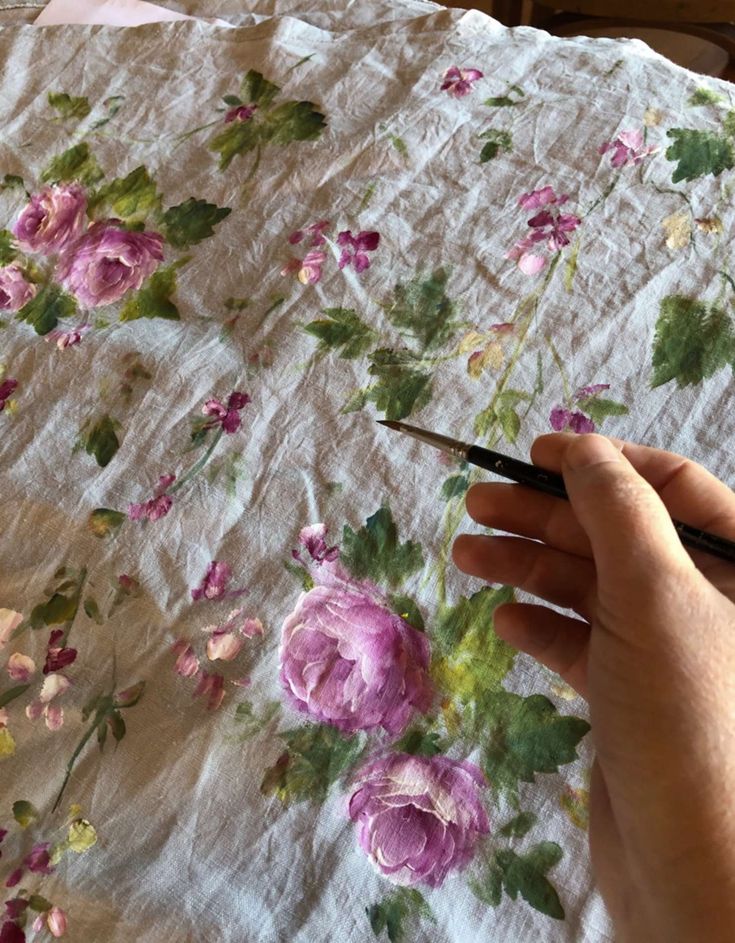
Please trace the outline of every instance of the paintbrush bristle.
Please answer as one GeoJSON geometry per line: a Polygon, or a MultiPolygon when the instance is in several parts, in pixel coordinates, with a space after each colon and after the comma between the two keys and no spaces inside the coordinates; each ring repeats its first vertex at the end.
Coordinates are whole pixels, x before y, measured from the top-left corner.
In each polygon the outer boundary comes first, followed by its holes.
{"type": "Polygon", "coordinates": [[[378,423],[396,431],[402,431],[402,424],[396,421],[382,420],[377,420],[378,423]]]}

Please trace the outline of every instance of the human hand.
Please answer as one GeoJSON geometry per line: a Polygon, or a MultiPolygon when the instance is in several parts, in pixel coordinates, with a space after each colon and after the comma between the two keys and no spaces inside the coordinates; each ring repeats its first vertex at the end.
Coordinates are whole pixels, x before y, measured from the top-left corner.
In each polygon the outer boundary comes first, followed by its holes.
{"type": "Polygon", "coordinates": [[[467,510],[478,523],[521,536],[460,535],[453,548],[454,561],[464,571],[492,582],[512,585],[581,616],[581,620],[537,604],[513,603],[497,608],[493,624],[498,635],[555,671],[589,701],[596,756],[591,778],[590,843],[594,872],[622,942],[733,943],[735,931],[735,565],[682,546],[670,517],[735,540],[735,494],[722,482],[691,460],[668,452],[595,435],[550,434],[537,438],[530,453],[534,464],[563,474],[569,502],[513,484],[476,484],[467,494],[467,510]]]}

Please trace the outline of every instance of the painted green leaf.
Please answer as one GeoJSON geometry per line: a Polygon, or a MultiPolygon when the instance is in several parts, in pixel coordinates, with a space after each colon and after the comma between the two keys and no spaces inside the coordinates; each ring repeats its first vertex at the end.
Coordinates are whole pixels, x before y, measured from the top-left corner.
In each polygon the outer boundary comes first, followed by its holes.
{"type": "Polygon", "coordinates": [[[723,96],[705,87],[700,87],[688,98],[688,103],[693,106],[697,106],[722,103],[725,100],[723,96]]]}
{"type": "Polygon", "coordinates": [[[41,176],[41,181],[53,183],[71,181],[78,181],[89,186],[96,184],[103,178],[104,174],[85,141],[73,146],[52,160],[48,167],[41,176]]]}
{"type": "Polygon", "coordinates": [[[502,873],[503,884],[508,895],[514,900],[519,895],[535,909],[555,919],[564,920],[565,914],[557,893],[545,875],[562,857],[562,850],[557,843],[543,842],[532,847],[525,855],[521,856],[510,850],[501,850],[496,853],[496,862],[502,873]]]}
{"type": "Polygon", "coordinates": [[[398,587],[412,574],[421,568],[424,562],[421,546],[413,541],[399,542],[397,528],[389,508],[385,505],[368,518],[365,525],[355,532],[345,524],[343,531],[341,561],[356,579],[369,579],[379,584],[385,583],[392,587],[398,587]]]}
{"type": "Polygon", "coordinates": [[[32,325],[37,334],[42,335],[47,334],[56,327],[60,319],[71,317],[77,313],[77,307],[75,299],[71,296],[64,293],[58,285],[52,283],[41,289],[32,300],[17,312],[16,318],[32,325]]]}
{"type": "Polygon", "coordinates": [[[668,160],[677,162],[677,167],[672,176],[672,182],[676,183],[683,180],[690,181],[707,174],[717,176],[735,165],[735,154],[732,143],[728,138],[715,132],[676,128],[668,130],[667,134],[673,141],[664,154],[668,160]]]}
{"type": "Polygon", "coordinates": [[[585,413],[598,425],[607,417],[625,415],[629,412],[628,407],[623,404],[610,400],[593,396],[582,400],[578,401],[578,408],[585,413]]]}
{"type": "Polygon", "coordinates": [[[491,866],[481,880],[475,878],[469,879],[469,887],[478,899],[492,907],[497,907],[501,903],[503,887],[503,873],[501,869],[496,866],[491,866]]]}
{"type": "Polygon", "coordinates": [[[117,424],[107,413],[83,433],[82,440],[83,446],[87,454],[92,455],[100,467],[106,467],[119,449],[120,444],[115,429],[117,424]]]}
{"type": "Polygon", "coordinates": [[[21,684],[13,687],[3,692],[0,692],[0,708],[5,706],[23,694],[32,685],[28,684],[21,684]]]}
{"type": "Polygon", "coordinates": [[[454,498],[463,496],[469,488],[469,480],[467,476],[463,474],[458,474],[449,477],[443,482],[441,490],[441,496],[443,500],[448,501],[454,498]]]}
{"type": "Polygon", "coordinates": [[[326,725],[310,725],[278,734],[287,743],[287,749],[271,768],[267,770],[261,785],[261,792],[266,795],[274,794],[284,803],[309,799],[324,801],[330,786],[355,763],[362,751],[362,742],[359,736],[345,737],[333,727],[326,725]]]}
{"type": "Polygon", "coordinates": [[[519,100],[515,100],[507,96],[499,96],[495,97],[491,97],[485,100],[484,104],[490,107],[510,107],[520,104],[519,100]]]}
{"type": "Polygon", "coordinates": [[[397,594],[392,594],[388,597],[390,605],[394,612],[419,631],[425,631],[425,625],[423,617],[415,601],[408,596],[397,594]]]}
{"type": "Polygon", "coordinates": [[[75,592],[70,596],[66,596],[62,593],[56,592],[44,603],[40,603],[31,610],[30,623],[32,629],[38,629],[45,625],[62,624],[73,620],[78,606],[78,598],[75,592]]]}
{"type": "MultiPolygon", "coordinates": [[[[249,70],[246,74],[241,85],[241,93],[243,100],[246,104],[256,104],[261,108],[267,108],[280,91],[279,87],[264,78],[262,74],[254,70],[249,70]]],[[[239,99],[237,104],[240,104],[239,99]]]]}
{"type": "Polygon", "coordinates": [[[232,94],[224,95],[222,99],[224,103],[232,107],[238,107],[244,104],[240,97],[232,94]]]}
{"type": "Polygon", "coordinates": [[[363,322],[353,309],[337,308],[329,308],[322,310],[327,318],[315,320],[303,326],[305,331],[318,339],[317,352],[324,354],[334,350],[340,358],[353,359],[367,352],[375,333],[368,325],[363,322]]]}
{"type": "Polygon", "coordinates": [[[2,182],[0,185],[0,192],[5,190],[20,189],[27,193],[23,178],[17,175],[7,173],[3,175],[2,182]]]}
{"type": "Polygon", "coordinates": [[[290,561],[286,561],[284,564],[285,569],[290,573],[299,579],[300,582],[304,591],[307,592],[314,588],[314,581],[310,573],[302,567],[295,564],[290,561]]]}
{"type": "Polygon", "coordinates": [[[7,230],[0,230],[0,265],[7,265],[17,257],[18,253],[15,247],[14,238],[11,232],[7,230]]]}
{"type": "Polygon", "coordinates": [[[374,402],[379,410],[384,412],[386,418],[390,420],[399,420],[424,407],[430,401],[432,393],[431,373],[415,367],[416,359],[409,351],[382,348],[369,355],[371,364],[368,370],[369,375],[377,380],[364,392],[364,399],[374,402]]]}
{"type": "Polygon", "coordinates": [[[146,281],[138,292],[131,295],[125,303],[120,314],[120,322],[135,320],[141,318],[161,318],[171,320],[180,320],[179,309],[171,299],[176,290],[177,285],[176,274],[176,264],[159,269],[146,281]]]}
{"type": "Polygon", "coordinates": [[[577,758],[576,746],[590,728],[586,721],[578,717],[560,715],[551,701],[542,695],[523,697],[504,690],[498,690],[489,694],[483,699],[482,710],[478,720],[484,741],[482,753],[482,765],[490,781],[499,792],[517,796],[518,781],[533,782],[536,773],[555,773],[559,767],[577,758]]]}
{"type": "Polygon", "coordinates": [[[28,899],[29,907],[34,911],[40,913],[44,913],[50,910],[52,906],[52,903],[42,896],[37,894],[33,894],[28,899]]]}
{"type": "Polygon", "coordinates": [[[84,601],[83,607],[86,615],[93,620],[96,624],[100,625],[104,623],[104,620],[100,612],[99,607],[96,601],[93,597],[87,597],[84,601]]]}
{"type": "Polygon", "coordinates": [[[92,110],[87,97],[77,97],[64,93],[48,92],[48,101],[50,106],[57,110],[63,119],[69,119],[71,118],[82,119],[88,116],[92,110]]]}
{"type": "Polygon", "coordinates": [[[102,205],[110,206],[115,216],[130,223],[143,222],[150,213],[161,211],[161,200],[155,182],[150,176],[145,166],[140,165],[125,177],[116,179],[98,190],[90,202],[90,210],[102,205]]]}
{"type": "Polygon", "coordinates": [[[450,340],[457,328],[455,319],[456,305],[447,295],[446,290],[449,274],[447,270],[440,266],[431,275],[425,276],[420,273],[408,282],[396,284],[393,290],[392,297],[382,305],[387,317],[394,326],[412,334],[423,352],[438,349],[450,340]]]}
{"type": "Polygon", "coordinates": [[[103,105],[106,109],[106,114],[91,125],[90,130],[94,131],[108,124],[116,115],[122,106],[125,96],[119,95],[107,97],[103,102],[103,105]]]}
{"type": "Polygon", "coordinates": [[[183,203],[168,209],[162,216],[162,222],[165,236],[168,242],[175,248],[188,248],[214,235],[214,227],[231,213],[231,209],[227,207],[220,207],[202,200],[190,198],[183,203]]]}
{"type": "Polygon", "coordinates": [[[500,829],[498,833],[506,837],[522,837],[526,835],[535,824],[537,820],[537,815],[529,811],[523,811],[516,816],[500,829]]]}
{"type": "Polygon", "coordinates": [[[505,131],[490,129],[479,136],[488,139],[481,150],[480,157],[480,163],[485,163],[494,158],[502,151],[510,152],[512,149],[512,137],[510,133],[505,131]]]}
{"type": "Polygon", "coordinates": [[[112,711],[107,718],[107,723],[116,742],[120,742],[124,737],[126,733],[126,726],[122,715],[117,711],[112,711]]]}
{"type": "Polygon", "coordinates": [[[13,803],[12,810],[13,816],[17,823],[24,829],[38,819],[38,812],[31,802],[24,800],[18,800],[13,803]]]}
{"type": "Polygon", "coordinates": [[[420,918],[435,922],[431,909],[419,891],[413,888],[401,887],[379,902],[366,907],[366,913],[375,936],[379,938],[385,929],[389,943],[407,943],[416,936],[413,927],[420,918]]]}
{"type": "Polygon", "coordinates": [[[78,819],[70,824],[67,838],[68,848],[78,854],[83,854],[97,843],[97,834],[95,829],[90,822],[84,819],[78,819]]]}
{"type": "Polygon", "coordinates": [[[725,133],[731,138],[735,137],[735,110],[730,109],[725,115],[722,122],[725,133]]]}
{"type": "Polygon", "coordinates": [[[358,411],[364,408],[368,400],[368,391],[364,389],[359,389],[352,392],[339,412],[345,414],[358,411]]]}
{"type": "Polygon", "coordinates": [[[218,134],[212,140],[209,145],[210,149],[220,154],[220,160],[219,169],[225,171],[235,156],[250,152],[257,146],[260,140],[260,132],[259,125],[253,119],[246,121],[237,121],[230,123],[218,134]]]}
{"type": "Polygon", "coordinates": [[[135,706],[140,700],[144,693],[146,686],[146,681],[140,681],[129,687],[115,693],[111,706],[117,709],[126,709],[135,706]]]}
{"type": "Polygon", "coordinates": [[[285,145],[295,141],[313,140],[319,137],[326,124],[324,115],[309,101],[288,101],[277,106],[265,114],[261,128],[262,142],[277,145],[285,145]]]}
{"type": "Polygon", "coordinates": [[[88,521],[88,525],[93,534],[97,537],[104,538],[114,534],[124,522],[127,518],[126,514],[122,512],[105,508],[98,508],[91,513],[88,521]]]}
{"type": "Polygon", "coordinates": [[[411,728],[393,745],[392,749],[397,752],[403,752],[413,755],[434,756],[442,753],[445,748],[438,733],[434,732],[428,732],[420,728],[411,728]]]}
{"type": "Polygon", "coordinates": [[[666,296],[661,302],[659,315],[656,325],[652,359],[653,373],[651,384],[654,388],[675,379],[679,388],[697,384],[710,377],[735,359],[735,336],[730,318],[723,308],[680,295],[666,296]]]}

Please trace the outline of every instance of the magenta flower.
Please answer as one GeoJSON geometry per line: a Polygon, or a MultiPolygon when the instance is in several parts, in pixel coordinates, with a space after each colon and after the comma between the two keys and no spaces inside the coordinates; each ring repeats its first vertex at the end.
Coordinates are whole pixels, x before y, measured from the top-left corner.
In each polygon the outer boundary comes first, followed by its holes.
{"type": "Polygon", "coordinates": [[[13,898],[5,902],[6,917],[12,920],[19,918],[28,907],[28,901],[23,898],[17,897],[19,898],[13,898]]]}
{"type": "Polygon", "coordinates": [[[206,696],[208,700],[207,707],[208,710],[216,710],[221,704],[224,697],[224,675],[217,673],[209,673],[203,670],[198,674],[198,684],[193,693],[193,697],[206,696]]]}
{"type": "Polygon", "coordinates": [[[59,350],[63,350],[69,347],[77,346],[82,340],[85,333],[91,329],[90,323],[84,323],[73,329],[66,331],[56,330],[51,332],[44,337],[47,342],[54,341],[59,350]]]}
{"type": "Polygon", "coordinates": [[[36,844],[28,855],[23,859],[22,866],[13,871],[4,884],[8,888],[16,886],[21,880],[26,869],[34,873],[47,875],[53,873],[54,869],[50,862],[50,858],[48,851],[50,844],[49,842],[36,844]]]}
{"type": "MultiPolygon", "coordinates": [[[[323,523],[318,523],[302,528],[299,534],[299,542],[308,553],[312,561],[319,565],[325,562],[331,562],[339,558],[339,546],[328,547],[326,542],[327,526],[323,523]]],[[[292,553],[293,558],[302,563],[301,550],[293,548],[292,553]]]]}
{"type": "Polygon", "coordinates": [[[252,400],[248,394],[233,391],[228,398],[226,406],[214,398],[207,401],[202,408],[202,414],[212,417],[202,428],[208,429],[220,425],[226,434],[232,434],[239,429],[241,422],[240,411],[252,400]]]}
{"type": "Polygon", "coordinates": [[[22,270],[15,263],[0,268],[0,311],[18,311],[33,299],[37,291],[37,286],[27,280],[22,270]]]}
{"type": "Polygon", "coordinates": [[[359,786],[348,802],[349,816],[357,825],[358,843],[379,873],[398,885],[424,884],[433,887],[440,886],[450,871],[464,868],[473,857],[480,838],[489,832],[489,819],[480,799],[480,790],[487,783],[480,769],[468,762],[459,762],[443,756],[424,757],[398,753],[374,762],[358,773],[359,786]]]}
{"type": "Polygon", "coordinates": [[[443,91],[447,91],[450,96],[457,98],[467,95],[471,90],[471,84],[484,76],[484,73],[476,69],[461,69],[455,66],[451,66],[444,74],[441,89],[443,91]]]}
{"type": "Polygon", "coordinates": [[[25,943],[26,939],[25,933],[17,923],[10,921],[5,921],[0,928],[0,943],[25,943]]]}
{"type": "Polygon", "coordinates": [[[227,563],[214,561],[209,564],[205,575],[199,587],[191,590],[191,596],[196,601],[204,598],[209,599],[215,599],[224,595],[227,585],[232,575],[231,567],[227,563]]]}
{"type": "Polygon", "coordinates": [[[66,290],[74,294],[83,305],[94,307],[111,304],[119,300],[129,291],[139,289],[144,281],[156,270],[163,257],[163,237],[157,233],[132,231],[124,228],[118,220],[108,220],[94,223],[86,233],[62,253],[58,262],[56,276],[66,290]]]}
{"type": "Polygon", "coordinates": [[[165,492],[177,478],[172,474],[161,475],[153,498],[141,504],[130,504],[128,508],[128,518],[134,520],[147,519],[151,521],[156,521],[168,514],[173,502],[173,498],[165,492]]]}
{"type": "Polygon", "coordinates": [[[56,644],[64,635],[63,629],[52,630],[50,634],[47,650],[46,659],[42,670],[44,675],[56,672],[73,663],[77,656],[77,650],[72,648],[62,647],[56,644]]]}
{"type": "Polygon", "coordinates": [[[177,674],[183,677],[191,677],[197,674],[199,670],[199,661],[191,645],[185,639],[178,639],[172,647],[173,652],[178,656],[174,668],[177,674]]]}
{"type": "Polygon", "coordinates": [[[382,727],[393,735],[404,730],[415,710],[425,712],[430,707],[432,692],[428,676],[429,646],[427,638],[390,610],[378,591],[366,584],[354,585],[318,585],[300,597],[295,610],[287,617],[282,630],[280,679],[289,700],[294,707],[317,721],[331,724],[346,733],[382,727]]]}
{"type": "Polygon", "coordinates": [[[612,150],[613,152],[611,163],[613,167],[620,168],[630,165],[640,164],[645,158],[657,152],[659,148],[655,146],[644,147],[644,135],[641,129],[622,131],[614,140],[603,143],[597,151],[602,155],[612,150]]]}
{"type": "Polygon", "coordinates": [[[84,190],[79,184],[73,183],[46,187],[38,194],[32,196],[30,202],[21,213],[12,230],[22,248],[27,251],[49,254],[59,252],[69,246],[82,232],[86,224],[85,216],[87,205],[87,199],[84,190]]]}
{"type": "Polygon", "coordinates": [[[251,104],[249,105],[241,105],[230,108],[226,114],[225,119],[225,123],[237,122],[241,123],[251,119],[258,108],[258,104],[251,104]]]}
{"type": "Polygon", "coordinates": [[[118,577],[118,584],[120,589],[125,595],[134,596],[139,596],[141,587],[138,580],[126,574],[120,574],[118,577]]]}
{"type": "Polygon", "coordinates": [[[307,248],[315,248],[323,246],[326,242],[324,234],[331,224],[329,220],[321,220],[306,227],[302,230],[297,230],[291,233],[288,238],[288,242],[293,245],[299,243],[308,237],[307,248]]]}
{"type": "Polygon", "coordinates": [[[520,197],[518,203],[523,209],[538,209],[542,210],[527,221],[533,231],[515,244],[505,257],[517,261],[518,267],[526,274],[535,274],[545,267],[547,260],[544,256],[532,251],[539,244],[545,242],[549,251],[558,252],[570,243],[568,233],[573,232],[581,223],[581,219],[573,214],[561,214],[558,208],[569,199],[568,194],[557,195],[552,187],[548,186],[541,189],[524,194],[520,197]]]}
{"type": "Polygon", "coordinates": [[[303,259],[292,258],[281,271],[281,275],[286,275],[296,272],[298,280],[303,284],[315,284],[321,279],[322,273],[322,269],[327,257],[325,252],[320,250],[310,250],[303,259]]]}
{"type": "MultiPolygon", "coordinates": [[[[578,434],[582,434],[595,432],[596,426],[592,419],[587,416],[581,411],[567,408],[557,404],[551,411],[549,418],[550,423],[555,432],[568,430],[578,434]]],[[[584,402],[610,388],[610,384],[594,384],[579,389],[574,393],[572,400],[574,404],[582,403],[584,409],[584,402]]]]}
{"type": "Polygon", "coordinates": [[[340,269],[352,264],[356,272],[360,273],[370,267],[370,260],[366,252],[376,251],[380,241],[379,233],[372,231],[363,231],[353,237],[350,230],[338,233],[337,245],[343,248],[338,264],[340,269]]]}
{"type": "Polygon", "coordinates": [[[8,378],[8,379],[0,382],[0,413],[4,410],[12,394],[18,386],[18,382],[16,379],[8,378]]]}

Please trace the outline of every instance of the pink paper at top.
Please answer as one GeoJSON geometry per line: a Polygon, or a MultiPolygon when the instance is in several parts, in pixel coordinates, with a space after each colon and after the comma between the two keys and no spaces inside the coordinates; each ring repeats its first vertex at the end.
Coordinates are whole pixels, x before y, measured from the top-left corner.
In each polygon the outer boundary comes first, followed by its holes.
{"type": "MultiPolygon", "coordinates": [[[[150,23],[200,19],[176,12],[142,0],[51,0],[33,23],[39,26],[78,24],[121,26],[125,27],[142,25],[150,23]]],[[[232,24],[222,20],[209,18],[201,18],[208,22],[234,29],[232,24]]]]}

